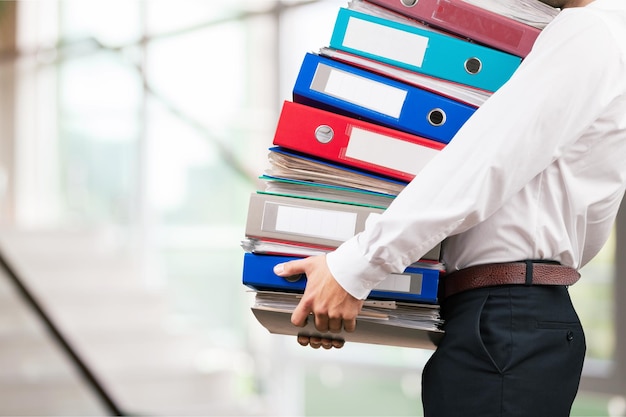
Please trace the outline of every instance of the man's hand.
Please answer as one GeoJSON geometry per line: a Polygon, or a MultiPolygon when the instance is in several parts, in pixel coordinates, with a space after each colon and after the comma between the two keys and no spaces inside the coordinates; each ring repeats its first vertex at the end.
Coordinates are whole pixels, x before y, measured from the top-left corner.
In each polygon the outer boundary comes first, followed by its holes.
{"type": "MultiPolygon", "coordinates": [[[[305,326],[308,316],[312,313],[314,317],[316,329],[321,332],[340,333],[342,329],[348,332],[353,332],[356,327],[356,318],[362,307],[363,301],[352,296],[341,287],[330,272],[324,255],[318,255],[277,265],[274,271],[277,275],[285,277],[304,273],[308,279],[302,299],[292,314],[291,321],[294,325],[301,327],[305,326]]],[[[317,338],[310,338],[304,343],[306,336],[298,339],[303,346],[310,343],[312,347],[329,346],[328,341],[324,346],[320,340],[318,345],[317,338]]],[[[331,343],[332,347],[340,347],[339,342],[331,343]]]]}
{"type": "Polygon", "coordinates": [[[322,347],[327,350],[333,348],[333,347],[337,349],[342,348],[345,342],[342,338],[324,338],[316,336],[298,335],[297,340],[300,345],[305,346],[310,345],[313,349],[318,349],[322,347]]]}

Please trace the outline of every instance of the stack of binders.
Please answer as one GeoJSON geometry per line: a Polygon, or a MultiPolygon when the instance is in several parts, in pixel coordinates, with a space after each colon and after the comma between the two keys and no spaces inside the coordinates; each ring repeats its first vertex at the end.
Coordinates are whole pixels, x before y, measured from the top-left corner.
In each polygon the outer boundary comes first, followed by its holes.
{"type": "MultiPolygon", "coordinates": [[[[338,12],[329,46],[321,48],[319,53],[306,53],[293,89],[292,101],[284,101],[268,157],[270,166],[262,176],[266,188],[251,194],[244,240],[243,284],[256,292],[253,312],[258,321],[272,333],[291,335],[301,334],[323,336],[314,329],[312,321],[304,328],[293,327],[289,319],[306,285],[306,276],[283,278],[272,273],[276,264],[313,255],[328,253],[364,229],[367,223],[375,220],[407,184],[454,136],[476,109],[512,75],[528,52],[543,26],[558,12],[535,0],[504,1],[490,0],[352,0],[338,12]]],[[[432,349],[442,334],[437,298],[439,279],[445,268],[440,262],[439,245],[401,273],[389,275],[368,297],[353,333],[332,334],[348,341],[432,349]]]]}

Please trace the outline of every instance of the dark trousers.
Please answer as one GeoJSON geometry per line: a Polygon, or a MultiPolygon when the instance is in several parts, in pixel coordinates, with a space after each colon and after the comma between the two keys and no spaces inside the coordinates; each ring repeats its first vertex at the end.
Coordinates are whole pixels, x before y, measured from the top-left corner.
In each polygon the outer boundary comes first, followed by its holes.
{"type": "Polygon", "coordinates": [[[567,288],[559,286],[530,286],[515,285],[469,290],[442,301],[441,309],[445,324],[445,335],[423,370],[422,397],[425,417],[568,417],[578,389],[586,347],[584,335],[579,319],[572,305],[567,288]]]}

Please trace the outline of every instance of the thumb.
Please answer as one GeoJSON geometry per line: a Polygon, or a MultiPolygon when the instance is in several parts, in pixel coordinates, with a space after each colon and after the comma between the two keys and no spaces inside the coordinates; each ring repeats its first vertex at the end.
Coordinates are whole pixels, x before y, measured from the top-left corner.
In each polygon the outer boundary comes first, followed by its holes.
{"type": "Polygon", "coordinates": [[[273,271],[276,275],[283,277],[287,277],[295,275],[305,273],[305,258],[300,260],[296,260],[290,261],[283,263],[278,264],[274,266],[273,271]]]}

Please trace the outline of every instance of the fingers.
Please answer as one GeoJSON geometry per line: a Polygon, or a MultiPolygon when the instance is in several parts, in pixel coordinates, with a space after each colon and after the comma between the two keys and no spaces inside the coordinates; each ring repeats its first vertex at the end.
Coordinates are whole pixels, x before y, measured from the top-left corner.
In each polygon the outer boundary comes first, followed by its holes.
{"type": "Polygon", "coordinates": [[[346,342],[342,339],[332,339],[332,347],[339,349],[343,347],[345,343],[346,342]]]}
{"type": "Polygon", "coordinates": [[[307,319],[309,315],[312,311],[310,306],[306,303],[300,302],[297,306],[292,313],[291,318],[291,322],[296,326],[300,327],[304,327],[307,323],[307,319]]]}
{"type": "Polygon", "coordinates": [[[344,318],[339,317],[335,318],[328,318],[327,322],[328,324],[328,330],[332,333],[339,333],[343,330],[347,332],[354,332],[356,329],[356,318],[342,317],[344,318]]]}
{"type": "Polygon", "coordinates": [[[340,318],[331,318],[329,319],[328,320],[328,330],[333,333],[340,333],[342,329],[343,325],[343,320],[340,318]]]}
{"type": "Polygon", "coordinates": [[[309,345],[313,348],[315,349],[319,349],[322,345],[322,338],[320,337],[310,337],[309,341],[309,345]]]}
{"type": "Polygon", "coordinates": [[[336,338],[329,338],[316,336],[298,335],[297,340],[301,346],[305,346],[310,345],[313,349],[318,349],[321,347],[327,350],[334,348],[339,349],[343,347],[345,343],[344,339],[336,338]]]}
{"type": "Polygon", "coordinates": [[[306,346],[309,344],[309,340],[310,340],[309,336],[303,335],[298,335],[297,338],[298,343],[302,346],[306,346]]]}
{"type": "MultiPolygon", "coordinates": [[[[356,329],[356,319],[352,319],[330,318],[324,315],[317,315],[314,322],[316,330],[322,332],[341,333],[343,329],[347,332],[354,332],[356,329]]],[[[293,311],[291,318],[292,324],[293,324],[299,327],[305,327],[308,321],[308,317],[313,315],[308,312],[304,306],[299,306],[293,311]],[[298,311],[302,308],[302,312],[298,311]]]]}
{"type": "MultiPolygon", "coordinates": [[[[328,268],[325,257],[321,255],[282,263],[275,266],[274,271],[279,276],[286,277],[305,274],[308,279],[301,299],[291,315],[291,323],[298,327],[305,327],[309,317],[313,316],[314,326],[317,331],[324,333],[339,333],[344,329],[348,332],[354,332],[356,327],[356,318],[361,309],[363,301],[353,297],[337,282],[328,268]]],[[[320,347],[317,341],[313,341],[315,346],[320,347]]]]}
{"type": "Polygon", "coordinates": [[[315,327],[318,331],[323,332],[328,332],[329,328],[329,319],[327,315],[323,314],[319,314],[315,315],[315,327]]]}
{"type": "Polygon", "coordinates": [[[344,319],[343,322],[343,327],[346,332],[354,332],[356,329],[356,319],[352,319],[348,320],[349,319],[344,319]]]}
{"type": "MultiPolygon", "coordinates": [[[[356,319],[352,319],[337,317],[330,317],[325,314],[319,314],[314,316],[316,321],[314,321],[316,330],[322,332],[341,333],[342,329],[348,332],[354,332],[356,328],[356,319]]],[[[293,321],[293,314],[292,316],[292,323],[293,321]]]]}

